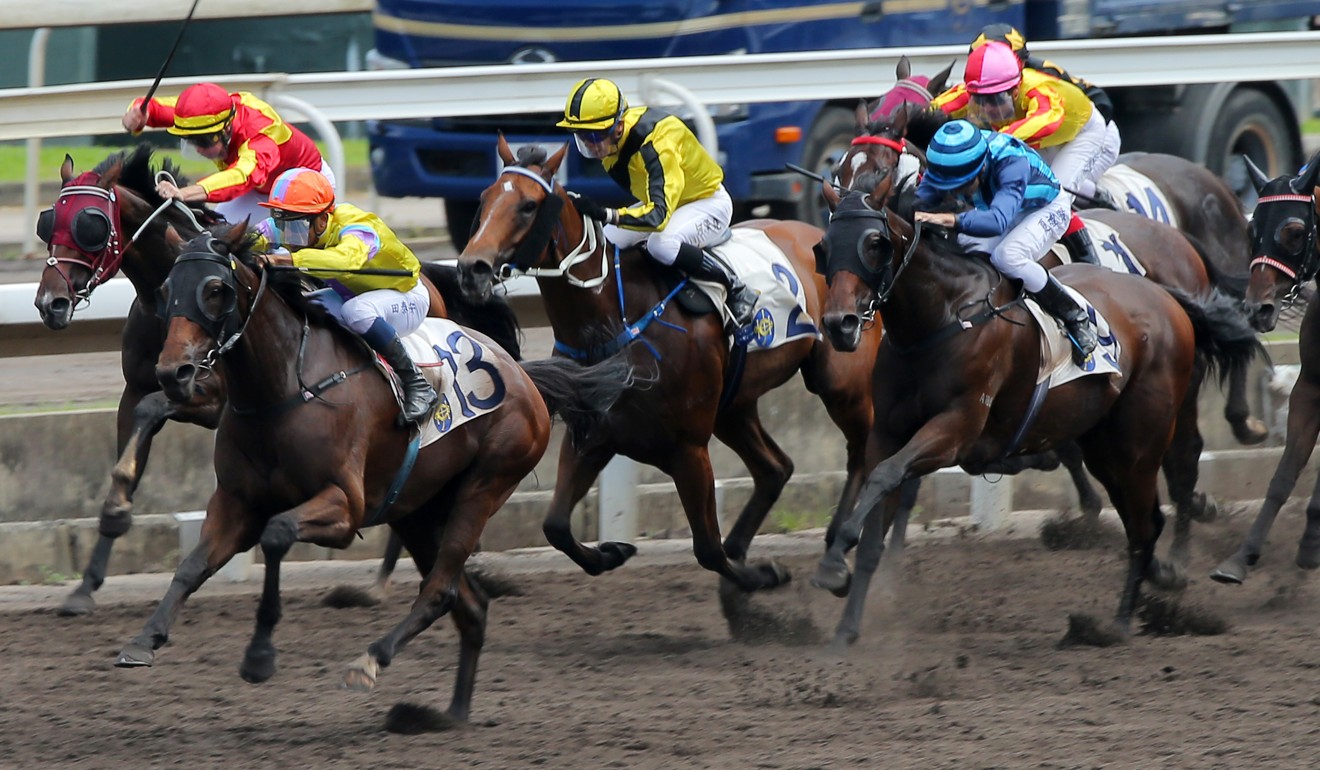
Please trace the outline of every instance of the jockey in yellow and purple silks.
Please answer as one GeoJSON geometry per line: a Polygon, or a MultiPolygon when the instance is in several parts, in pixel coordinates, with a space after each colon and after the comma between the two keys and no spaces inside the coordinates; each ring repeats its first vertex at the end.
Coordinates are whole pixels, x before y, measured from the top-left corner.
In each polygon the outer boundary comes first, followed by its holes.
{"type": "Polygon", "coordinates": [[[429,418],[440,398],[409,356],[399,337],[416,331],[429,312],[428,287],[419,281],[420,264],[413,253],[378,216],[346,203],[336,204],[334,190],[322,175],[309,169],[294,169],[281,174],[272,185],[269,200],[260,204],[274,215],[259,222],[254,228],[264,241],[257,246],[268,253],[268,262],[317,269],[314,274],[324,279],[346,302],[334,313],[345,327],[360,335],[397,373],[404,391],[403,419],[411,424],[429,418]],[[408,276],[365,275],[353,272],[365,267],[408,271],[408,276]]]}
{"type": "Polygon", "coordinates": [[[333,173],[310,138],[297,128],[285,123],[271,106],[248,92],[231,93],[215,83],[199,83],[185,89],[178,97],[152,98],[144,113],[141,99],[134,100],[122,117],[123,128],[136,134],[146,127],[166,127],[170,133],[180,137],[185,150],[190,150],[215,163],[218,171],[180,189],[167,180],[156,184],[161,197],[216,204],[216,210],[231,223],[247,218],[254,223],[265,216],[257,206],[265,200],[277,176],[292,168],[309,168],[320,172],[335,186],[333,173]]]}
{"type": "MultiPolygon", "coordinates": [[[[1088,181],[1093,185],[1108,168],[1105,158],[1106,123],[1084,93],[1072,84],[1032,69],[1023,70],[1017,56],[1007,44],[989,41],[973,50],[967,61],[963,83],[947,90],[932,101],[932,105],[953,117],[980,120],[996,130],[1016,137],[1040,153],[1057,177],[1068,205],[1072,205],[1074,193],[1081,191],[1088,181]]],[[[1074,216],[1064,239],[1075,259],[1095,264],[1099,263],[1080,218],[1074,216]]]]}

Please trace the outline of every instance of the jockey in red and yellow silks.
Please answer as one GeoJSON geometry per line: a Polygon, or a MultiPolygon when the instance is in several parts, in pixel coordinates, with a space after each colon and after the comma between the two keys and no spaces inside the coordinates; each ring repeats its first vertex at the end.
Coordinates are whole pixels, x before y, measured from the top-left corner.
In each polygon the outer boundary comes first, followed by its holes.
{"type": "MultiPolygon", "coordinates": [[[[1012,96],[1014,114],[1009,120],[991,123],[995,130],[1012,135],[1036,150],[1064,144],[1073,140],[1091,118],[1093,105],[1083,92],[1072,84],[1033,69],[1023,69],[1020,84],[1012,96]]],[[[955,118],[967,118],[973,112],[971,95],[964,83],[954,86],[934,98],[931,104],[955,118]]]]}
{"type": "Polygon", "coordinates": [[[214,83],[200,83],[186,89],[177,97],[153,98],[143,113],[141,99],[133,100],[122,120],[126,129],[135,133],[146,127],[165,127],[204,157],[214,162],[218,171],[181,190],[166,181],[157,186],[163,197],[177,197],[183,200],[215,203],[218,211],[229,221],[240,221],[246,216],[255,222],[265,217],[256,206],[265,199],[275,179],[285,171],[300,167],[322,172],[334,184],[333,176],[316,146],[306,134],[285,122],[270,105],[247,92],[230,93],[214,83]]]}

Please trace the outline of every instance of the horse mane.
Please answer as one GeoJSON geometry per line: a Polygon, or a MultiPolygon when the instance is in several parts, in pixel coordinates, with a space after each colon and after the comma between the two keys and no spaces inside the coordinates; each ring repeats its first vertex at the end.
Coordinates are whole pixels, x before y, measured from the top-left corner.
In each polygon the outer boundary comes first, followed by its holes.
{"type": "MultiPolygon", "coordinates": [[[[154,209],[166,201],[156,192],[155,176],[158,170],[171,174],[180,189],[192,183],[171,157],[164,157],[159,170],[151,165],[154,149],[151,144],[144,142],[134,148],[113,153],[96,166],[93,171],[99,175],[103,174],[116,164],[121,164],[119,184],[135,193],[154,209]]],[[[211,208],[194,203],[189,205],[195,212],[205,215],[201,220],[205,225],[219,220],[218,216],[211,208]]]]}
{"type": "Polygon", "coordinates": [[[548,159],[548,152],[545,147],[538,145],[525,145],[518,148],[516,155],[516,166],[526,168],[535,165],[543,165],[548,159]]]}
{"type": "MultiPolygon", "coordinates": [[[[922,230],[922,243],[928,245],[938,255],[942,257],[958,258],[989,266],[988,262],[981,258],[974,257],[965,251],[958,242],[955,232],[950,229],[925,225],[922,230]]],[[[890,210],[908,223],[913,223],[918,200],[914,186],[901,191],[889,206],[890,210]]]]}
{"type": "Polygon", "coordinates": [[[928,147],[936,132],[942,126],[949,120],[949,116],[937,108],[928,107],[925,109],[909,111],[906,139],[924,151],[928,147]]]}

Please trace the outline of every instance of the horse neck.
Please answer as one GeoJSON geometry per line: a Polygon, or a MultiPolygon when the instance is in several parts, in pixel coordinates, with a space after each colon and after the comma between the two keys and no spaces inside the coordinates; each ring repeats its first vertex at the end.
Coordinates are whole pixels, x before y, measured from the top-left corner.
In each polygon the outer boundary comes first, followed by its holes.
{"type": "MultiPolygon", "coordinates": [[[[167,210],[155,218],[147,229],[124,253],[121,270],[134,286],[139,299],[154,307],[155,291],[166,279],[174,263],[176,252],[165,240],[166,225],[171,223],[180,226],[180,222],[171,220],[171,211],[167,210]]],[[[116,193],[121,201],[132,199],[135,205],[130,209],[121,203],[119,207],[120,213],[121,238],[125,244],[135,235],[155,209],[135,192],[123,187],[116,187],[116,193]]],[[[187,223],[189,228],[185,237],[191,237],[191,223],[187,223]]]]}
{"type": "MultiPolygon", "coordinates": [[[[587,340],[586,335],[605,326],[618,324],[624,316],[619,300],[618,277],[615,271],[613,258],[614,246],[605,241],[603,235],[591,257],[571,269],[572,274],[580,279],[589,279],[598,275],[604,260],[605,280],[591,289],[571,285],[565,276],[537,278],[550,323],[558,339],[573,346],[589,346],[599,340],[587,340]]],[[[551,241],[556,265],[583,239],[584,222],[570,202],[566,202],[560,216],[562,240],[558,236],[551,241]]],[[[637,292],[639,278],[650,283],[650,273],[636,268],[629,273],[631,287],[625,286],[625,293],[637,292]]]]}
{"type": "MultiPolygon", "coordinates": [[[[241,338],[222,358],[229,401],[238,408],[258,408],[280,402],[298,390],[299,349],[303,331],[303,320],[268,286],[252,313],[241,338]]],[[[304,355],[310,360],[314,347],[310,338],[304,355]]],[[[330,335],[328,330],[314,329],[312,335],[330,335]]],[[[309,375],[317,379],[325,375],[314,372],[309,375]]]]}
{"type": "Polygon", "coordinates": [[[1001,281],[996,285],[993,270],[968,258],[945,256],[920,243],[906,268],[892,286],[892,291],[882,310],[885,333],[901,346],[916,345],[959,317],[959,309],[991,296],[997,305],[1008,301],[1009,282],[1001,281]]]}

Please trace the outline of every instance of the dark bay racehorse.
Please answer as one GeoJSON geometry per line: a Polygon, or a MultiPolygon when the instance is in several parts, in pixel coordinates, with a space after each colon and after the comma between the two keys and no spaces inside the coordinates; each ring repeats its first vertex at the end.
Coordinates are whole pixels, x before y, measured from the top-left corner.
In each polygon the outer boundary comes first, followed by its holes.
{"type": "MultiPolygon", "coordinates": [[[[185,404],[169,400],[161,391],[154,370],[167,329],[156,314],[157,292],[173,264],[175,252],[164,240],[169,226],[189,237],[199,232],[194,216],[204,223],[215,222],[214,213],[204,208],[191,208],[192,216],[157,196],[151,146],[145,143],[132,150],[113,153],[92,170],[75,176],[72,158],[67,157],[60,170],[63,186],[56,206],[42,215],[38,228],[48,244],[49,255],[34,302],[46,326],[56,331],[67,327],[81,303],[88,302],[97,286],[121,270],[134,286],[136,296],[124,323],[121,362],[125,386],[118,405],[117,444],[120,458],[112,470],[110,488],[100,516],[100,534],[80,584],[65,601],[60,614],[81,615],[94,610],[93,592],[104,582],[113,541],[131,528],[132,497],[144,472],[153,439],[168,419],[214,429],[226,394],[223,378],[218,372],[197,382],[193,398],[185,404]]],[[[519,332],[515,316],[504,301],[478,305],[465,302],[457,289],[456,270],[424,262],[423,275],[433,286],[430,315],[442,318],[447,312],[457,321],[491,336],[518,358],[519,332]]],[[[158,172],[168,173],[182,186],[189,184],[168,158],[158,172]]],[[[390,548],[397,554],[397,540],[390,548]]]]}
{"type": "Polygon", "coordinates": [[[855,509],[845,518],[813,577],[813,584],[850,596],[835,642],[848,644],[859,633],[866,581],[854,586],[844,554],[858,543],[857,577],[868,579],[880,557],[880,543],[897,510],[899,484],[954,464],[973,474],[1000,469],[1006,456],[1044,452],[1068,441],[1080,443],[1088,470],[1106,487],[1128,535],[1128,570],[1116,618],[1117,631],[1127,635],[1143,578],[1169,588],[1184,584],[1181,569],[1156,557],[1154,545],[1164,525],[1155,482],[1162,464],[1171,488],[1190,495],[1188,467],[1194,468],[1200,451],[1194,436],[1196,359],[1199,354],[1227,370],[1246,365],[1261,347],[1230,301],[1221,295],[1204,301],[1170,293],[1150,281],[1084,265],[1061,268],[1054,274],[1084,293],[1104,315],[1121,346],[1121,376],[1085,376],[1048,391],[1033,422],[1025,424],[1040,368],[1040,332],[1019,302],[1019,290],[981,258],[967,258],[946,233],[910,225],[916,196],[906,191],[892,210],[883,205],[892,192],[892,176],[882,174],[871,191],[853,191],[841,200],[826,186],[835,209],[827,236],[827,266],[830,288],[823,322],[832,340],[847,345],[867,317],[879,312],[887,332],[877,355],[873,394],[876,416],[867,452],[869,476],[855,509]]]}
{"type": "Polygon", "coordinates": [[[589,420],[631,386],[631,366],[617,358],[589,368],[562,359],[519,364],[487,337],[465,328],[447,337],[453,373],[461,366],[483,378],[462,403],[499,407],[453,427],[439,440],[420,449],[410,474],[406,470],[412,433],[396,428],[397,403],[389,382],[375,370],[371,350],[336,324],[313,320],[297,273],[262,269],[263,261],[249,253],[242,225],[220,225],[188,242],[162,289],[170,328],[156,370],[165,394],[183,403],[192,399],[197,378],[212,366],[223,369],[230,393],[216,435],[215,469],[217,480],[197,547],[180,563],[168,592],[141,632],[119,653],[118,667],[151,666],[186,598],[235,554],[260,543],[267,565],[256,629],[239,671],[248,682],[263,682],[275,673],[274,627],[280,618],[279,564],[294,542],[310,542],[337,549],[347,547],[361,527],[387,522],[402,539],[426,578],[408,616],[348,668],[343,684],[353,689],[372,689],[378,674],[412,638],[450,611],[460,634],[459,666],[449,717],[462,721],[468,716],[478,658],[485,636],[487,597],[463,569],[487,522],[539,460],[549,440],[551,413],[589,420]],[[336,382],[310,401],[304,397],[305,383],[324,383],[338,371],[336,382]]]}
{"type": "MultiPolygon", "coordinates": [[[[548,541],[593,576],[618,567],[636,552],[634,545],[611,541],[590,548],[577,541],[570,528],[570,513],[608,461],[618,453],[658,468],[673,477],[692,532],[696,557],[702,566],[722,575],[744,591],[775,587],[789,578],[776,566],[744,564],[750,543],[792,473],[793,463],[768,435],[757,411],[757,399],[801,371],[808,389],[818,395],[847,439],[848,479],[839,505],[850,508],[859,487],[866,432],[871,420],[869,388],[871,356],[880,337],[878,328],[865,335],[857,355],[838,355],[822,341],[807,337],[747,356],[740,378],[734,371],[720,315],[695,313],[667,299],[682,276],[637,251],[610,250],[594,223],[587,223],[555,177],[566,147],[547,159],[544,148],[526,148],[517,161],[501,136],[497,149],[508,168],[482,195],[480,221],[459,260],[464,285],[474,299],[490,296],[495,276],[514,270],[535,273],[558,345],[599,355],[621,346],[639,368],[659,369],[658,381],[650,388],[626,393],[588,442],[561,451],[556,487],[544,528],[548,541]],[[713,434],[737,453],[753,475],[755,491],[721,546],[708,444],[713,434]],[[618,341],[628,327],[643,328],[635,345],[618,341]]],[[[815,273],[813,249],[821,230],[803,223],[760,220],[742,225],[760,229],[787,254],[807,298],[807,311],[814,319],[821,308],[825,280],[815,273]]]]}
{"type": "MultiPolygon", "coordinates": [[[[1320,154],[1314,156],[1302,175],[1288,175],[1270,180],[1244,155],[1249,176],[1259,196],[1251,226],[1250,277],[1246,298],[1252,324],[1260,332],[1273,331],[1283,308],[1297,301],[1320,270],[1320,239],[1317,234],[1317,222],[1320,217],[1320,154]]],[[[1307,304],[1299,335],[1300,374],[1289,396],[1285,448],[1268,487],[1266,499],[1243,544],[1210,574],[1218,582],[1241,584],[1251,568],[1259,561],[1269,530],[1313,452],[1320,429],[1320,301],[1313,296],[1307,304]]],[[[1307,524],[1298,545],[1296,564],[1305,570],[1320,567],[1320,485],[1318,481],[1307,508],[1307,524]]]]}

